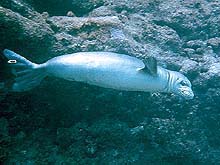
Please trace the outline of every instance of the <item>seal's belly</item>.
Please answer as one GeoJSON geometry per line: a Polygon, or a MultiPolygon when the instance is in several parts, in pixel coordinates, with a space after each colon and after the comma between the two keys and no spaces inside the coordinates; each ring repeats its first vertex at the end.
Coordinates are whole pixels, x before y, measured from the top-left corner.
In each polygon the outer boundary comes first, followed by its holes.
{"type": "Polygon", "coordinates": [[[126,59],[122,60],[121,58],[117,58],[113,56],[102,56],[104,57],[96,56],[87,56],[89,57],[83,56],[61,56],[53,60],[48,61],[48,72],[54,76],[62,78],[73,81],[77,81],[84,82],[89,84],[107,88],[111,88],[120,90],[137,91],[152,91],[152,89],[157,89],[158,83],[157,78],[153,77],[142,72],[138,71],[138,67],[133,63],[132,59],[126,59]]]}
{"type": "Polygon", "coordinates": [[[154,89],[155,83],[152,83],[153,79],[145,75],[144,74],[134,70],[128,70],[124,71],[123,69],[118,67],[104,68],[97,68],[77,67],[70,67],[63,69],[61,70],[63,71],[58,74],[56,72],[55,76],[66,79],[72,81],[78,81],[87,83],[92,85],[96,85],[101,87],[117,89],[121,90],[138,91],[142,91],[144,90],[149,91],[150,89],[154,89]]]}

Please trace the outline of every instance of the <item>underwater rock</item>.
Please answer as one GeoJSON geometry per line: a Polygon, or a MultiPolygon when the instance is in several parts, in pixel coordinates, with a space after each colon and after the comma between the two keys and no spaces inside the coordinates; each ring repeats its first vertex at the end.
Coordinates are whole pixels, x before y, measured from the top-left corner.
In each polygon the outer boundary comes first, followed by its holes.
{"type": "Polygon", "coordinates": [[[204,73],[201,74],[201,76],[203,80],[203,82],[206,82],[204,83],[208,85],[207,89],[208,88],[215,88],[213,87],[219,88],[220,86],[220,63],[212,63],[209,67],[208,71],[204,73]]]}
{"type": "Polygon", "coordinates": [[[60,32],[62,33],[57,33],[55,34],[56,40],[57,41],[53,46],[52,50],[54,51],[54,54],[60,54],[69,53],[80,51],[80,46],[81,46],[83,41],[80,37],[76,36],[76,37],[65,32],[60,32]]]}
{"type": "Polygon", "coordinates": [[[186,54],[187,56],[192,57],[193,55],[194,53],[195,55],[195,50],[191,48],[184,48],[183,50],[186,54]]]}
{"type": "Polygon", "coordinates": [[[8,134],[8,123],[7,119],[3,118],[0,118],[0,137],[5,136],[9,135],[8,134]]]}
{"type": "Polygon", "coordinates": [[[0,40],[0,48],[16,48],[18,43],[19,43],[20,47],[24,47],[21,45],[25,45],[26,49],[32,49],[32,52],[39,54],[40,54],[39,51],[46,50],[44,51],[48,50],[48,47],[52,44],[54,40],[54,36],[53,35],[54,33],[48,25],[44,23],[44,24],[39,23],[24,17],[21,15],[12,11],[12,10],[1,7],[0,8],[0,25],[1,29],[0,33],[1,37],[0,40]],[[41,50],[38,50],[40,46],[41,50]]]}
{"type": "Polygon", "coordinates": [[[181,122],[170,119],[167,119],[153,118],[145,123],[147,125],[145,126],[144,127],[145,133],[144,137],[150,139],[151,143],[157,150],[161,156],[160,158],[165,159],[168,161],[173,159],[177,161],[181,157],[187,160],[188,155],[189,156],[198,161],[203,159],[204,154],[209,148],[209,146],[206,140],[207,138],[204,131],[202,131],[202,126],[198,127],[197,127],[200,122],[201,125],[201,120],[195,117],[196,116],[190,116],[189,114],[189,118],[194,119],[194,121],[190,120],[188,120],[185,122],[181,122]],[[188,131],[190,131],[190,134],[188,137],[188,131]],[[199,141],[198,137],[201,137],[199,141]],[[191,130],[187,129],[190,128],[191,126],[191,130]],[[200,130],[200,132],[197,131],[200,130]]]}
{"type": "Polygon", "coordinates": [[[116,12],[112,11],[108,6],[101,6],[91,11],[89,14],[90,17],[94,17],[107,16],[111,16],[116,15],[116,12]]]}
{"type": "Polygon", "coordinates": [[[163,27],[155,25],[156,26],[152,26],[148,24],[149,25],[144,26],[145,28],[142,35],[144,40],[147,42],[156,43],[154,44],[159,43],[159,46],[164,49],[167,50],[171,50],[175,52],[180,52],[182,49],[182,44],[183,44],[179,36],[176,31],[171,28],[167,26],[163,26],[163,27]]]}
{"type": "MultiPolygon", "coordinates": [[[[219,84],[220,79],[219,72],[219,64],[217,63],[215,63],[210,66],[210,69],[206,69],[201,73],[199,75],[193,82],[194,86],[194,88],[198,90],[199,91],[203,90],[204,92],[202,92],[204,96],[207,96],[212,97],[212,95],[210,96],[209,95],[205,93],[206,91],[213,88],[217,91],[219,91],[220,83],[219,84]]],[[[212,101],[208,101],[204,103],[215,103],[212,101]]]]}
{"type": "Polygon", "coordinates": [[[216,26],[220,18],[219,17],[215,17],[216,10],[218,10],[220,3],[218,2],[208,2],[204,0],[200,2],[194,1],[185,1],[169,0],[163,2],[159,4],[158,8],[158,12],[154,14],[155,16],[155,21],[156,21],[158,25],[164,26],[168,26],[172,28],[177,32],[180,37],[185,37],[185,39],[189,40],[198,38],[203,39],[219,35],[216,33],[219,32],[220,28],[216,26]]]}
{"type": "Polygon", "coordinates": [[[123,40],[127,39],[126,38],[126,37],[124,33],[121,29],[115,28],[111,28],[110,32],[111,34],[111,38],[123,40]]]}
{"type": "Polygon", "coordinates": [[[118,17],[114,16],[96,17],[67,17],[56,16],[48,18],[48,22],[56,33],[55,35],[58,42],[56,42],[51,50],[53,54],[57,54],[59,51],[60,53],[58,54],[70,53],[76,52],[79,51],[102,51],[107,49],[107,44],[103,44],[107,42],[108,42],[110,34],[110,29],[113,27],[119,27],[121,26],[121,22],[118,17]]]}
{"type": "Polygon", "coordinates": [[[204,41],[198,40],[191,40],[187,42],[186,43],[186,47],[196,50],[196,49],[201,48],[207,45],[205,44],[207,43],[202,42],[204,41]]]}
{"type": "Polygon", "coordinates": [[[184,60],[183,63],[182,68],[181,66],[180,72],[181,72],[188,77],[190,77],[192,79],[196,77],[197,76],[198,76],[200,70],[199,63],[195,61],[188,59],[186,60],[184,60]]]}
{"type": "Polygon", "coordinates": [[[64,148],[64,149],[69,147],[70,146],[74,143],[81,141],[84,141],[86,136],[87,136],[87,125],[84,123],[79,123],[70,128],[59,128],[57,131],[57,136],[56,140],[58,145],[59,143],[60,147],[64,148]]]}
{"type": "Polygon", "coordinates": [[[10,145],[11,141],[11,137],[9,135],[9,124],[7,120],[8,119],[6,119],[2,117],[0,119],[0,163],[1,163],[6,160],[7,160],[8,155],[9,151],[8,146],[10,145]]]}
{"type": "Polygon", "coordinates": [[[67,14],[68,17],[74,17],[75,15],[72,11],[68,11],[67,14]]]}
{"type": "Polygon", "coordinates": [[[63,31],[67,32],[71,34],[76,33],[79,31],[84,31],[82,30],[95,27],[110,26],[119,26],[121,22],[120,21],[116,16],[95,17],[73,17],[57,16],[53,16],[48,19],[48,21],[55,31],[63,31]]]}
{"type": "Polygon", "coordinates": [[[44,24],[46,24],[46,21],[45,20],[40,13],[36,12],[34,8],[23,0],[2,0],[1,3],[2,7],[9,9],[16,13],[18,13],[22,16],[32,20],[39,23],[44,24]]]}
{"type": "Polygon", "coordinates": [[[207,41],[207,45],[210,45],[215,52],[215,53],[219,53],[220,49],[220,37],[214,37],[216,38],[211,38],[207,41]]]}
{"type": "Polygon", "coordinates": [[[129,1],[131,0],[116,0],[118,1],[112,0],[106,0],[106,4],[108,4],[112,9],[118,13],[120,13],[124,11],[128,11],[130,13],[140,13],[151,12],[157,9],[158,3],[161,1],[155,1],[151,0],[147,1],[137,0],[129,1]]]}

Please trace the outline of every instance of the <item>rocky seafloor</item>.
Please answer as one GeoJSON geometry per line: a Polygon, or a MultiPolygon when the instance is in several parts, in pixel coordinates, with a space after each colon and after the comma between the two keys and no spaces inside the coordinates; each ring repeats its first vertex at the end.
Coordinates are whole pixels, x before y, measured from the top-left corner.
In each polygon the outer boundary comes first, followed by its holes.
{"type": "MultiPolygon", "coordinates": [[[[0,51],[6,48],[13,50],[34,62],[41,63],[55,56],[82,51],[109,51],[128,54],[141,58],[152,56],[157,58],[159,65],[169,69],[179,71],[188,77],[192,83],[195,96],[193,100],[187,101],[170,94],[155,94],[139,92],[124,92],[101,88],[80,83],[67,81],[50,77],[45,79],[40,86],[30,91],[21,93],[9,93],[5,91],[0,91],[0,160],[1,164],[115,164],[220,164],[220,2],[216,0],[122,0],[68,0],[64,1],[58,0],[0,0],[0,51]]],[[[5,61],[0,53],[0,80],[6,79],[11,76],[9,72],[4,66],[5,61]]]]}

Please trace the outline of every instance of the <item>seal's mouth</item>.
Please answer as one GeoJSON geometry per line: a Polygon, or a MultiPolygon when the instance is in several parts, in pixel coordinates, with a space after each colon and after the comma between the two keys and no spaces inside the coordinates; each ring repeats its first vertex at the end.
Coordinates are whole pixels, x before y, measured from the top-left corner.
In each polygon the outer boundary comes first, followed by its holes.
{"type": "Polygon", "coordinates": [[[180,95],[186,99],[189,100],[194,98],[194,94],[191,88],[184,86],[185,87],[180,87],[179,90],[179,95],[180,95]]]}

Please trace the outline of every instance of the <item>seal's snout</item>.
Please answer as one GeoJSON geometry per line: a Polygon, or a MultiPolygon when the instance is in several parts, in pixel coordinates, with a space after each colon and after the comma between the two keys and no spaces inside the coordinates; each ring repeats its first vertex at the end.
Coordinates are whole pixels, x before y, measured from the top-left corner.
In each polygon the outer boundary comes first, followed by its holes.
{"type": "Polygon", "coordinates": [[[183,92],[185,93],[185,96],[184,97],[188,100],[193,99],[194,98],[194,94],[192,90],[188,91],[183,92]]]}
{"type": "Polygon", "coordinates": [[[191,88],[187,87],[181,87],[180,90],[180,95],[186,99],[189,100],[194,98],[194,94],[191,88]]]}

